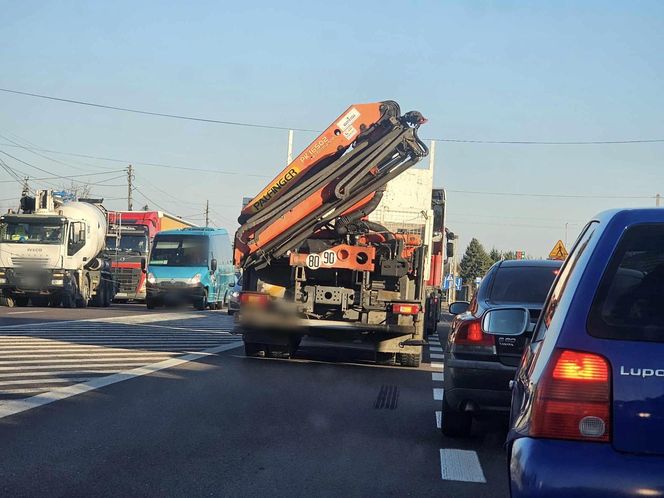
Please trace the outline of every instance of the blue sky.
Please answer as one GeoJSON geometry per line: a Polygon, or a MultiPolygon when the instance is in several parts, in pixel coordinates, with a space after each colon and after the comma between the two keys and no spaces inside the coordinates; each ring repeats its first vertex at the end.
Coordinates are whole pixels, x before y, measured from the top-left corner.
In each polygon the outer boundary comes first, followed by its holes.
{"type": "MultiPolygon", "coordinates": [[[[148,110],[291,127],[323,129],[350,104],[395,99],[404,110],[417,109],[430,119],[419,134],[424,138],[557,141],[664,138],[664,2],[365,1],[361,2],[29,2],[0,1],[0,87],[148,110]]],[[[664,193],[664,144],[583,146],[505,145],[438,143],[436,161],[436,183],[451,190],[448,210],[451,228],[460,234],[464,245],[474,235],[488,248],[521,249],[542,257],[564,233],[567,222],[570,243],[587,219],[600,210],[620,206],[653,205],[656,192],[664,193]],[[467,194],[471,191],[643,197],[634,199],[528,197],[467,194]]],[[[215,222],[232,230],[243,195],[254,195],[285,163],[287,132],[224,126],[142,116],[0,93],[0,135],[20,143],[60,151],[131,160],[136,165],[136,182],[145,195],[165,209],[200,221],[205,199],[210,198],[215,222]],[[140,165],[144,162],[161,163],[235,173],[198,173],[140,165]]],[[[121,169],[123,164],[48,153],[45,158],[16,147],[0,136],[0,150],[55,174],[66,175],[121,169]]],[[[120,178],[95,187],[94,192],[111,200],[127,195],[120,178]]],[[[46,175],[0,153],[6,164],[37,177],[46,175]]],[[[0,200],[19,196],[18,184],[0,183],[0,200]]],[[[302,149],[315,135],[296,132],[295,149],[302,149]]],[[[123,201],[110,200],[109,207],[123,208],[123,201]]],[[[97,181],[118,175],[91,177],[97,181]]]]}

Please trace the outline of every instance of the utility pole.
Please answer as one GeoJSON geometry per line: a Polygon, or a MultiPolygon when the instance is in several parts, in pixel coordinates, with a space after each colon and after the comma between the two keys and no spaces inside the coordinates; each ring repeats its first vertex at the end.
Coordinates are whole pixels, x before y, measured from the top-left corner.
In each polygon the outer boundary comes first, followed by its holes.
{"type": "Polygon", "coordinates": [[[293,130],[289,130],[288,137],[288,145],[287,160],[287,164],[289,164],[292,162],[293,142],[294,132],[293,130]]]}
{"type": "Polygon", "coordinates": [[[569,247],[568,246],[568,227],[569,223],[567,221],[565,224],[565,248],[569,247]]]}
{"type": "Polygon", "coordinates": [[[209,225],[209,200],[206,200],[205,215],[205,227],[208,227],[209,225]]]}
{"type": "Polygon", "coordinates": [[[29,177],[27,176],[23,178],[22,197],[24,197],[28,195],[30,191],[29,186],[29,177]]]}
{"type": "Polygon", "coordinates": [[[661,203],[661,196],[658,192],[658,194],[656,194],[656,207],[660,207],[661,203]]]}
{"type": "Polygon", "coordinates": [[[127,173],[128,191],[127,195],[128,211],[132,211],[133,205],[132,193],[133,191],[133,178],[134,180],[133,168],[131,164],[129,164],[127,169],[127,173]]]}

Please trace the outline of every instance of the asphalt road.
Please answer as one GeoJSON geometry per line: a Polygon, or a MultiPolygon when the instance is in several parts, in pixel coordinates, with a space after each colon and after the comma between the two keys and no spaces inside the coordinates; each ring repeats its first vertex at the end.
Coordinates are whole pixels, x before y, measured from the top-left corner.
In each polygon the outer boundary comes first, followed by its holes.
{"type": "MultiPolygon", "coordinates": [[[[472,438],[462,442],[442,437],[437,425],[443,374],[435,337],[420,369],[378,366],[352,351],[328,351],[305,345],[293,361],[244,357],[238,338],[228,333],[232,320],[222,312],[181,310],[149,312],[140,306],[120,305],[107,309],[78,310],[26,308],[0,309],[0,479],[0,494],[15,496],[370,496],[374,495],[405,496],[495,497],[507,495],[506,462],[502,446],[505,435],[501,424],[483,424],[472,438]]],[[[441,325],[441,343],[447,329],[441,325]]]]}

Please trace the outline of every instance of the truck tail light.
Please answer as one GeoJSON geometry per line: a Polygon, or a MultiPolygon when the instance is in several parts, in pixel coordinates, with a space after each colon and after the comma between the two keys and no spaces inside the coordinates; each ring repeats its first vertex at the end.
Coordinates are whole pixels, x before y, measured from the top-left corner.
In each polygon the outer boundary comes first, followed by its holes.
{"type": "Polygon", "coordinates": [[[240,292],[240,304],[243,305],[259,307],[266,307],[270,298],[267,294],[252,292],[240,292]]]}
{"type": "Polygon", "coordinates": [[[394,303],[392,306],[392,312],[396,314],[409,315],[417,315],[420,311],[420,306],[417,304],[394,303]]]}
{"type": "Polygon", "coordinates": [[[553,355],[536,389],[535,398],[531,420],[530,435],[534,437],[605,442],[610,442],[611,382],[610,365],[606,359],[596,354],[570,350],[556,350],[553,355]]]}
{"type": "Polygon", "coordinates": [[[495,345],[495,341],[494,336],[483,333],[481,326],[481,319],[473,319],[471,320],[463,321],[457,330],[454,340],[454,345],[487,347],[493,348],[495,345]]]}

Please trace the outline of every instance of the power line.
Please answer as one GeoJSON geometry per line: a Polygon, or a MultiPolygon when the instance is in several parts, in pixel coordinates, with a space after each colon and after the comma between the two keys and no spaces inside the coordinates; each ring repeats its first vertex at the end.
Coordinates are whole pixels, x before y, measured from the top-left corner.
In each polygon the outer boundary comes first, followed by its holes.
{"type": "Polygon", "coordinates": [[[564,194],[532,193],[527,192],[523,193],[519,192],[500,192],[480,191],[462,190],[446,189],[447,192],[464,194],[477,195],[505,196],[526,197],[564,198],[601,199],[655,199],[654,195],[649,196],[639,195],[598,195],[576,194],[564,194]]]}
{"type": "MultiPolygon", "coordinates": [[[[234,126],[269,129],[318,133],[322,130],[272,125],[198,117],[178,114],[156,112],[98,103],[74,99],[63,98],[4,88],[0,88],[0,91],[13,94],[79,105],[132,113],[153,116],[201,122],[234,126]]],[[[635,139],[572,141],[541,141],[519,140],[489,140],[442,138],[426,138],[432,140],[451,143],[484,144],[523,145],[598,145],[623,144],[664,143],[664,139],[635,139]]]]}
{"type": "MultiPolygon", "coordinates": [[[[161,163],[145,162],[138,161],[127,159],[111,158],[84,154],[72,152],[59,151],[34,147],[22,147],[24,148],[37,150],[39,151],[72,156],[77,157],[92,159],[121,163],[125,164],[130,163],[137,165],[176,169],[188,171],[195,171],[222,174],[225,175],[240,175],[248,177],[268,178],[268,175],[252,174],[244,172],[228,171],[191,167],[161,163]]],[[[16,145],[8,144],[0,144],[1,146],[10,147],[17,147],[16,145]]]]}
{"type": "Polygon", "coordinates": [[[9,89],[0,88],[3,92],[38,98],[100,108],[146,115],[210,123],[244,127],[259,128],[279,130],[292,130],[306,132],[317,132],[317,130],[260,124],[235,121],[230,121],[166,113],[155,112],[124,107],[108,105],[72,99],[63,98],[9,89]]]}

